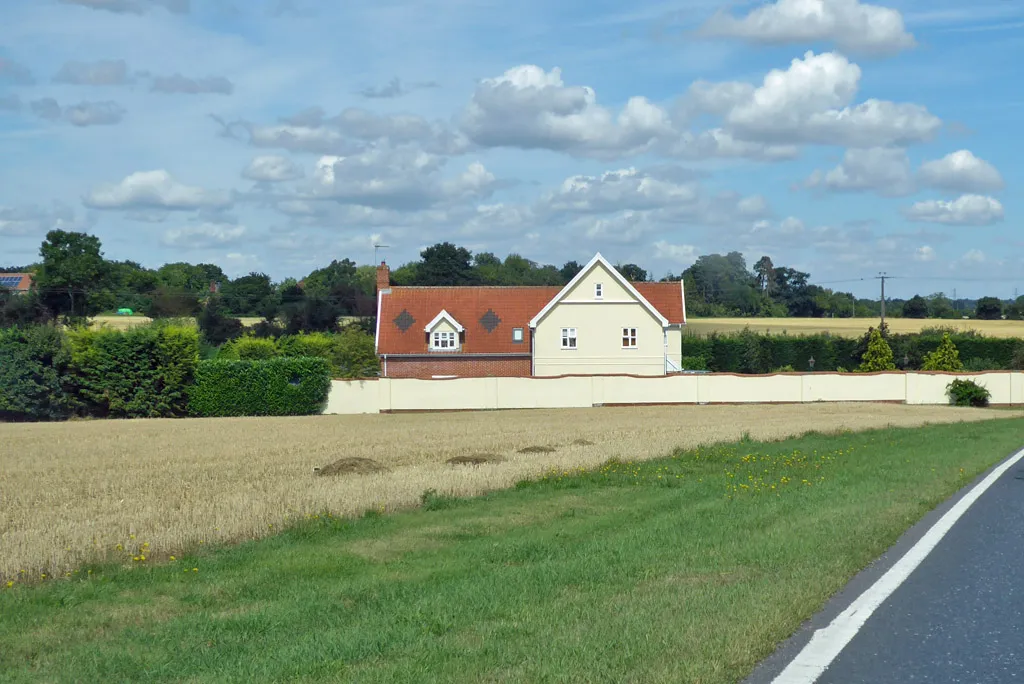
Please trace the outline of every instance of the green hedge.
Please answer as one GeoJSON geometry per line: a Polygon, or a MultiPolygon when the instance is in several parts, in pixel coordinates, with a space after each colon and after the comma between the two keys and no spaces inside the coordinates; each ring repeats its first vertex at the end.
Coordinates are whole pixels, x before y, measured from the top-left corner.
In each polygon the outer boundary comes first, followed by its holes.
{"type": "MultiPolygon", "coordinates": [[[[866,339],[852,339],[822,334],[801,336],[773,335],[745,331],[738,333],[721,334],[714,333],[706,337],[683,336],[682,356],[703,358],[709,370],[717,372],[752,373],[768,373],[779,367],[791,366],[798,371],[811,371],[809,360],[814,357],[814,371],[834,371],[840,368],[851,370],[859,366],[866,347],[866,339]]],[[[1012,338],[993,338],[953,333],[951,337],[965,366],[974,363],[1005,369],[1013,368],[1015,356],[1024,345],[1024,340],[1012,338]]],[[[920,370],[926,354],[936,350],[942,342],[942,334],[890,334],[886,339],[892,349],[897,369],[920,370]]]]}
{"type": "Polygon", "coordinates": [[[59,329],[51,326],[32,326],[0,329],[0,420],[15,421],[40,421],[65,419],[71,413],[73,402],[66,390],[68,366],[71,356],[64,337],[59,329]]]}
{"type": "Polygon", "coordinates": [[[220,349],[216,357],[220,360],[260,360],[278,357],[321,357],[329,362],[332,376],[340,378],[355,378],[375,376],[379,374],[379,360],[376,354],[373,336],[366,333],[354,326],[348,326],[338,333],[313,332],[282,336],[277,340],[246,335],[226,343],[220,349]]]}
{"type": "Polygon", "coordinates": [[[70,383],[83,413],[94,416],[124,418],[183,416],[187,414],[187,387],[191,384],[199,359],[199,338],[196,330],[172,325],[152,325],[120,331],[107,328],[71,330],[68,334],[71,350],[70,383]]]}
{"type": "Polygon", "coordinates": [[[281,357],[264,360],[212,360],[200,362],[195,375],[195,382],[189,390],[189,413],[195,416],[265,416],[308,415],[321,413],[326,404],[331,384],[330,363],[323,358],[301,357],[289,358],[281,357]]]}

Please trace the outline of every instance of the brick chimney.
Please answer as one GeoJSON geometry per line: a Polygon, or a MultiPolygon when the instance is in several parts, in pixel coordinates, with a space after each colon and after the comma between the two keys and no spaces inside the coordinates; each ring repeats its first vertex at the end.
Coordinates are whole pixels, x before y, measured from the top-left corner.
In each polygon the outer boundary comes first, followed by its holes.
{"type": "Polygon", "coordinates": [[[386,263],[383,260],[376,270],[376,287],[378,291],[389,289],[391,284],[390,279],[390,270],[386,263]]]}

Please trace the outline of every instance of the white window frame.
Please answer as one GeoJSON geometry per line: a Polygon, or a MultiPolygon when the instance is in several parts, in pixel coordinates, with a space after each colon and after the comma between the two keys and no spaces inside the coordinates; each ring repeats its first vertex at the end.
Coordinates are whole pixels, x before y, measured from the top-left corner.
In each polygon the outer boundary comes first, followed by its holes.
{"type": "Polygon", "coordinates": [[[561,349],[566,350],[574,350],[578,348],[577,330],[574,326],[570,328],[561,328],[561,349]]]}
{"type": "Polygon", "coordinates": [[[622,329],[622,349],[637,349],[637,328],[633,327],[625,328],[622,329]]]}
{"type": "Polygon", "coordinates": [[[595,299],[603,299],[603,283],[595,283],[594,287],[595,299]]]}
{"type": "Polygon", "coordinates": [[[453,331],[434,331],[431,335],[431,350],[444,351],[452,351],[458,349],[458,333],[453,331]]]}

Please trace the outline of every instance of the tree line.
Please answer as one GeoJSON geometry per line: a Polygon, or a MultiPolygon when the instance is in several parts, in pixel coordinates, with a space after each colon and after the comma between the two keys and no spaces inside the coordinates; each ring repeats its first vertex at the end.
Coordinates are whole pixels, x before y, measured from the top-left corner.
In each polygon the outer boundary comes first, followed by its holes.
{"type": "MultiPolygon", "coordinates": [[[[149,269],[136,262],[105,259],[100,238],[85,233],[56,230],[48,232],[40,247],[38,263],[7,268],[5,272],[32,272],[35,286],[26,296],[0,291],[0,325],[60,320],[80,320],[102,313],[128,309],[156,318],[196,316],[210,324],[213,337],[228,339],[241,326],[236,317],[260,317],[263,335],[290,334],[300,331],[333,331],[340,317],[353,317],[369,330],[375,313],[376,266],[338,258],[300,279],[288,278],[276,282],[266,273],[254,272],[232,279],[217,264],[176,262],[149,269]]],[[[872,317],[880,315],[880,302],[810,283],[810,274],[775,264],[764,255],[749,268],[742,253],[703,255],[678,275],[667,273],[660,281],[684,281],[689,316],[825,317],[872,317]]],[[[490,252],[473,252],[447,241],[422,249],[418,260],[402,264],[389,273],[393,285],[447,286],[468,285],[559,286],[568,283],[583,267],[574,260],[561,265],[541,264],[512,253],[503,259],[490,252]]],[[[995,297],[953,301],[939,293],[905,300],[886,299],[887,316],[919,318],[1024,318],[1024,297],[1005,302],[995,297]]],[[[632,282],[654,281],[653,275],[636,263],[616,264],[616,269],[632,282]]]]}

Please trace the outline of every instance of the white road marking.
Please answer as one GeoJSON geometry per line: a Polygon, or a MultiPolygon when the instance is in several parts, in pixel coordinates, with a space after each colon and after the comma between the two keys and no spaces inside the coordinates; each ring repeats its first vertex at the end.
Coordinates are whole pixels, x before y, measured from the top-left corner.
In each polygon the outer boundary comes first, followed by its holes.
{"type": "Polygon", "coordinates": [[[1010,468],[1024,458],[1023,449],[998,467],[966,494],[937,521],[908,552],[827,626],[816,631],[809,642],[774,680],[772,684],[811,684],[816,681],[843,649],[853,638],[873,612],[898,588],[980,496],[1010,468]]]}

